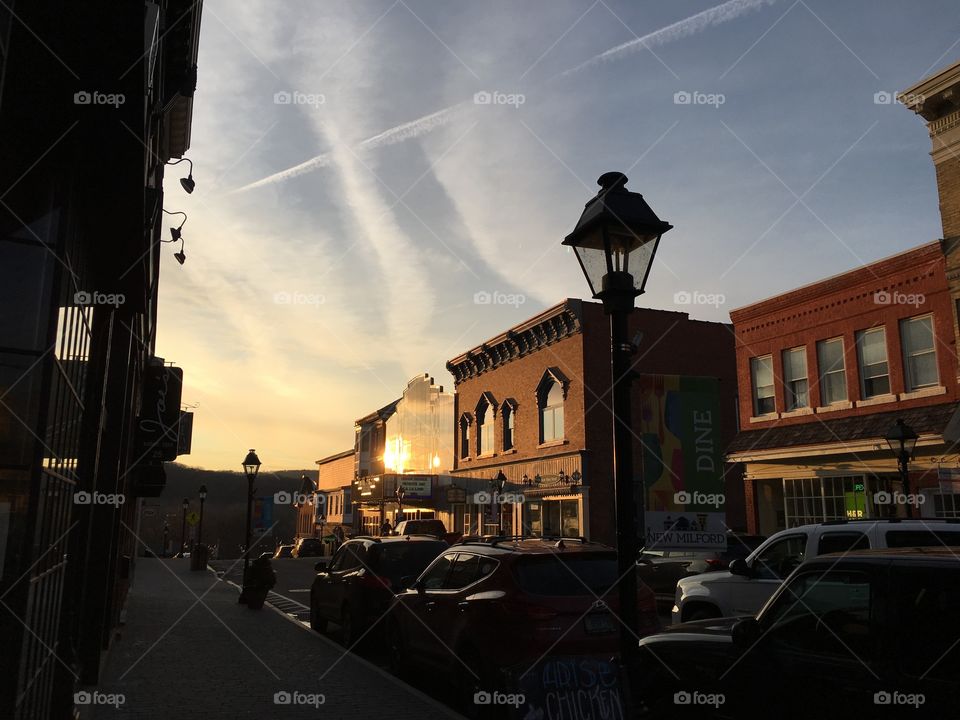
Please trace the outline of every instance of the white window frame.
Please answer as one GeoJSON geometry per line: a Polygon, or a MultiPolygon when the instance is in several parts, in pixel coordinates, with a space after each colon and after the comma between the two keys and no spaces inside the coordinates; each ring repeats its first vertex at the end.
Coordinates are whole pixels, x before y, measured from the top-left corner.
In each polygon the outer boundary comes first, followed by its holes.
{"type": "Polygon", "coordinates": [[[773,357],[771,353],[767,355],[755,357],[750,359],[751,384],[752,389],[753,411],[754,417],[759,417],[776,413],[775,380],[775,375],[773,365],[773,357]],[[773,402],[773,407],[769,410],[761,412],[760,407],[760,402],[761,398],[759,394],[760,387],[757,383],[757,367],[761,361],[768,361],[771,378],[770,384],[761,387],[770,389],[770,395],[764,395],[762,399],[772,398],[773,402]]]}
{"type": "MultiPolygon", "coordinates": [[[[860,381],[860,388],[861,398],[865,399],[869,399],[890,394],[892,387],[891,383],[889,359],[889,350],[886,337],[886,328],[882,326],[857,331],[855,335],[855,339],[857,350],[857,358],[860,381]],[[881,333],[883,337],[884,357],[883,363],[886,367],[886,374],[875,376],[869,379],[874,379],[885,376],[887,379],[887,388],[886,392],[868,394],[866,386],[867,377],[865,372],[867,367],[864,363],[861,339],[867,335],[881,333]]],[[[873,363],[876,365],[881,363],[873,363]]]]}
{"type": "Polygon", "coordinates": [[[850,401],[849,400],[849,391],[847,385],[845,344],[843,336],[839,336],[818,341],[816,346],[821,405],[826,406],[850,401]],[[839,342],[841,349],[841,365],[840,369],[828,370],[824,368],[822,357],[821,348],[832,342],[839,342]],[[824,381],[827,376],[833,374],[842,374],[844,394],[842,398],[836,398],[829,400],[825,397],[825,389],[827,385],[824,381]]]}
{"type": "Polygon", "coordinates": [[[904,366],[904,383],[906,392],[910,392],[930,387],[937,387],[940,383],[938,359],[936,348],[936,331],[934,317],[931,313],[900,320],[900,335],[904,366]],[[932,343],[929,350],[921,352],[909,352],[905,341],[906,335],[903,328],[909,323],[929,319],[931,330],[932,343]],[[932,383],[918,384],[914,383],[911,376],[910,363],[910,358],[932,353],[934,358],[934,366],[936,370],[936,378],[932,383]]]}
{"type": "Polygon", "coordinates": [[[786,411],[792,411],[804,408],[810,407],[809,363],[807,361],[806,345],[782,350],[784,397],[786,411]],[[785,359],[790,354],[799,352],[803,358],[804,368],[804,373],[802,377],[790,377],[788,374],[788,364],[785,359]],[[793,404],[790,400],[796,396],[792,384],[801,381],[806,383],[806,401],[802,404],[798,402],[793,404]]]}

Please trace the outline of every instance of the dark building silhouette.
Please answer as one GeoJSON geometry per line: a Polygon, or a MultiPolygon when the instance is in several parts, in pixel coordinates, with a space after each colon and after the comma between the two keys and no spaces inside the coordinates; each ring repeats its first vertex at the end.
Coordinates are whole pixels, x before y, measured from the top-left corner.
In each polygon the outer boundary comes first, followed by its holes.
{"type": "Polygon", "coordinates": [[[201,2],[179,0],[139,3],[8,0],[0,5],[0,577],[0,718],[73,718],[74,691],[99,680],[101,656],[116,626],[137,550],[134,532],[139,497],[158,494],[163,487],[163,462],[176,456],[176,427],[160,406],[179,412],[180,376],[155,356],[159,262],[169,260],[176,246],[160,244],[165,162],[182,156],[189,145],[201,2]]]}

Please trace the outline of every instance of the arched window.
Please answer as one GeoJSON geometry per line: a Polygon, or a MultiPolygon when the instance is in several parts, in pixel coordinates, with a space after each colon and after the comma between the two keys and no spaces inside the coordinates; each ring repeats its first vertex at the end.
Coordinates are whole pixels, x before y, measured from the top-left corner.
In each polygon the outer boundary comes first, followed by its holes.
{"type": "Polygon", "coordinates": [[[494,429],[495,423],[494,419],[496,403],[491,394],[485,392],[481,396],[476,409],[477,429],[476,435],[477,455],[490,455],[494,453],[494,429]]]}
{"type": "Polygon", "coordinates": [[[564,393],[562,385],[554,379],[541,384],[540,395],[540,443],[564,439],[564,393]]]}
{"type": "Polygon", "coordinates": [[[470,457],[470,417],[468,413],[464,413],[461,417],[459,423],[459,432],[460,430],[459,444],[460,458],[465,459],[470,457]]]}
{"type": "Polygon", "coordinates": [[[514,448],[514,433],[516,409],[515,404],[508,399],[504,403],[501,409],[503,450],[506,451],[514,448]]]}

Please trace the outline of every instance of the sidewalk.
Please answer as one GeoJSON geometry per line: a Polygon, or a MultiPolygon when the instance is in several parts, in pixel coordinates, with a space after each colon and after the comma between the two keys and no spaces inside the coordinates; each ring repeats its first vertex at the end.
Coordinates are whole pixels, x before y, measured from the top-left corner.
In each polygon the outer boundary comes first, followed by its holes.
{"type": "Polygon", "coordinates": [[[83,717],[96,720],[155,719],[201,717],[215,719],[255,718],[259,720],[326,717],[347,720],[389,715],[392,720],[461,717],[457,714],[330,641],[267,606],[257,612],[237,603],[238,590],[209,572],[190,572],[188,559],[162,560],[138,557],[135,579],[127,601],[126,623],[109,652],[96,702],[105,703],[111,694],[123,694],[122,705],[94,704],[83,706],[83,717]],[[275,704],[275,693],[289,692],[292,704],[275,704]]]}

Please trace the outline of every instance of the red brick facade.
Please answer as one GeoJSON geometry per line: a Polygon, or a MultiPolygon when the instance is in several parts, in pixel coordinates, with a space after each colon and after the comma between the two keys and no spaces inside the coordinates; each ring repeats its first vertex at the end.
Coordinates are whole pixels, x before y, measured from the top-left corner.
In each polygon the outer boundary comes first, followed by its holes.
{"type": "MultiPolygon", "coordinates": [[[[593,539],[613,544],[615,536],[612,472],[612,417],[610,409],[610,348],[609,321],[600,304],[570,299],[447,363],[456,380],[456,417],[458,424],[454,475],[492,478],[501,469],[511,483],[521,484],[523,475],[582,472],[589,499],[584,525],[593,539]],[[476,410],[485,392],[500,408],[505,401],[515,402],[514,447],[504,451],[501,413],[497,412],[493,455],[476,457],[476,410]],[[565,383],[566,394],[564,404],[564,440],[540,444],[538,388],[545,374],[551,372],[565,383]],[[466,413],[472,418],[469,456],[462,457],[459,421],[466,413]]],[[[729,325],[691,320],[686,313],[639,309],[631,316],[630,333],[643,332],[634,368],[641,373],[716,377],[720,382],[721,425],[724,442],[736,433],[736,395],[734,343],[729,325]]],[[[742,483],[738,474],[727,483],[728,525],[743,526],[742,483]]],[[[635,470],[638,476],[642,449],[638,438],[634,444],[635,470]]],[[[634,406],[634,417],[639,417],[639,401],[634,406]]]]}

